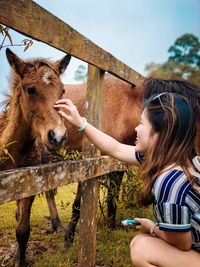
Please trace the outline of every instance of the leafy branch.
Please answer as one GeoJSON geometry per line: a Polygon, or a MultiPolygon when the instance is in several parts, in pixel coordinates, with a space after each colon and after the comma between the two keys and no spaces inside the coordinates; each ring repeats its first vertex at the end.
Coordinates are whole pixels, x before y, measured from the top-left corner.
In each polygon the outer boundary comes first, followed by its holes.
{"type": "Polygon", "coordinates": [[[2,43],[0,45],[0,52],[2,48],[13,46],[25,46],[24,51],[24,52],[29,48],[30,48],[31,45],[32,47],[33,41],[30,39],[23,39],[21,42],[21,44],[13,44],[12,38],[9,32],[9,28],[7,27],[3,27],[5,26],[0,25],[0,33],[2,34],[3,38],[2,43]],[[9,45],[5,45],[6,38],[8,39],[10,43],[9,45]]]}

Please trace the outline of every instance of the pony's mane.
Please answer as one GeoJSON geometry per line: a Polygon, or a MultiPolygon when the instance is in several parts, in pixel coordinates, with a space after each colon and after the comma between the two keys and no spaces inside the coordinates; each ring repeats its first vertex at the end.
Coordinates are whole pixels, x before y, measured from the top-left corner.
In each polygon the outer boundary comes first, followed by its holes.
{"type": "Polygon", "coordinates": [[[41,67],[42,66],[46,65],[47,66],[51,69],[57,73],[57,71],[55,69],[55,63],[51,60],[48,58],[47,59],[41,58],[36,58],[32,59],[28,61],[25,62],[28,63],[32,65],[37,69],[41,67]]]}
{"type": "Polygon", "coordinates": [[[7,112],[9,108],[9,103],[8,101],[10,100],[7,100],[9,99],[5,100],[1,102],[0,103],[0,136],[2,132],[6,126],[7,122],[8,122],[7,119],[7,112]]]}

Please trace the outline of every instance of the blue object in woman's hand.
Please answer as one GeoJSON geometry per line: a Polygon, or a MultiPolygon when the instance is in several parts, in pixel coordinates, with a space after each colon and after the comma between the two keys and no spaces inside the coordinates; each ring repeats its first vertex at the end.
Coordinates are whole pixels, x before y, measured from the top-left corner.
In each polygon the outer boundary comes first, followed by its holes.
{"type": "Polygon", "coordinates": [[[124,220],[120,223],[123,223],[121,224],[125,226],[130,225],[140,225],[140,222],[139,222],[135,220],[124,220]]]}

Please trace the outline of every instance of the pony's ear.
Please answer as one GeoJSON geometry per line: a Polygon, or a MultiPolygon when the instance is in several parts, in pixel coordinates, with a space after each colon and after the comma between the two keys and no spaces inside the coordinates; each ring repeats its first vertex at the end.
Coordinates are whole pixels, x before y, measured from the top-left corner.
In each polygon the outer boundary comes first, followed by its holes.
{"type": "Polygon", "coordinates": [[[56,61],[55,66],[56,71],[59,73],[60,76],[66,69],[71,59],[71,55],[68,54],[65,56],[60,60],[56,61]]]}
{"type": "Polygon", "coordinates": [[[14,69],[18,75],[19,75],[22,79],[26,71],[27,66],[28,68],[27,64],[30,65],[27,63],[26,63],[21,59],[14,53],[8,48],[7,47],[6,52],[7,59],[11,67],[14,68],[14,69]]]}

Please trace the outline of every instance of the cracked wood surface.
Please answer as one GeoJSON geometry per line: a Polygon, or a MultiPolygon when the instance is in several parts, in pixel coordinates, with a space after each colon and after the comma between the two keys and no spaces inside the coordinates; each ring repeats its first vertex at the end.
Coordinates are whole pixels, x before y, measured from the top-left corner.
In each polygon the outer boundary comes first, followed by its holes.
{"type": "Polygon", "coordinates": [[[35,166],[25,167],[27,168],[14,169],[0,172],[0,203],[2,203],[23,198],[56,188],[56,187],[65,185],[76,182],[81,181],[102,175],[111,172],[118,170],[123,170],[127,169],[128,165],[107,156],[103,156],[95,158],[89,158],[81,160],[73,161],[63,161],[54,163],[35,166]]]}

